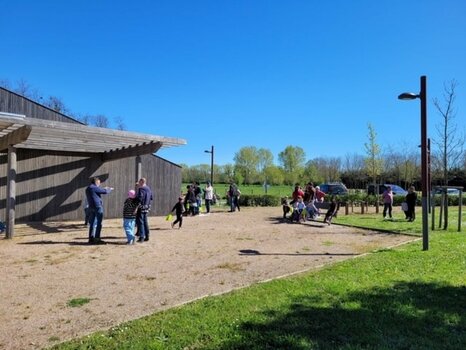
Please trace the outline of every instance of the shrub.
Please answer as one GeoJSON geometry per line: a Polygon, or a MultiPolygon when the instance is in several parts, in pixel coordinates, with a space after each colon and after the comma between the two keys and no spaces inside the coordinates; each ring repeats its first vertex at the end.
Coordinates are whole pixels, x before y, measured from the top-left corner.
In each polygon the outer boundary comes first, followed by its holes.
{"type": "Polygon", "coordinates": [[[279,206],[281,203],[281,198],[277,196],[267,195],[241,195],[239,199],[239,205],[242,206],[279,206]]]}

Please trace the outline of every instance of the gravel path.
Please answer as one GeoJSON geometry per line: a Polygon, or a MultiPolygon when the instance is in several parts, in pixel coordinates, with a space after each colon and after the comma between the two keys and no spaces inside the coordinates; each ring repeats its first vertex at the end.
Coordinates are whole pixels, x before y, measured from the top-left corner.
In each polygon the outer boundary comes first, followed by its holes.
{"type": "Polygon", "coordinates": [[[103,238],[109,244],[97,246],[87,246],[87,229],[80,222],[50,223],[16,226],[16,237],[12,240],[0,239],[0,349],[38,349],[72,338],[109,328],[123,322],[209,295],[223,293],[262,281],[316,268],[325,264],[354,257],[378,248],[393,246],[414,239],[409,236],[373,232],[317,222],[294,224],[283,222],[280,217],[281,208],[243,208],[241,212],[229,213],[220,208],[212,214],[185,218],[182,230],[171,229],[170,223],[159,217],[150,218],[151,238],[149,242],[127,247],[120,220],[104,220],[103,238]],[[91,298],[90,302],[80,307],[68,307],[67,302],[76,298],[91,298]]]}

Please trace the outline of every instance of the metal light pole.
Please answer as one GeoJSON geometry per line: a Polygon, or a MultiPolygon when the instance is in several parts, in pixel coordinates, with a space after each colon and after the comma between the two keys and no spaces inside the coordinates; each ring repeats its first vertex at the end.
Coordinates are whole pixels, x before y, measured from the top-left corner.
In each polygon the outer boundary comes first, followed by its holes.
{"type": "Polygon", "coordinates": [[[214,147],[212,144],[210,151],[206,150],[203,152],[208,153],[212,154],[211,155],[211,182],[210,180],[212,187],[213,185],[213,178],[214,170],[213,172],[214,162],[214,147]]]}
{"type": "Polygon", "coordinates": [[[420,107],[421,111],[421,175],[422,197],[422,226],[423,250],[428,250],[429,245],[428,236],[428,203],[429,187],[428,160],[427,130],[427,101],[426,80],[426,76],[420,76],[420,94],[408,93],[403,93],[398,96],[399,99],[404,100],[411,100],[419,98],[421,103],[420,107]]]}

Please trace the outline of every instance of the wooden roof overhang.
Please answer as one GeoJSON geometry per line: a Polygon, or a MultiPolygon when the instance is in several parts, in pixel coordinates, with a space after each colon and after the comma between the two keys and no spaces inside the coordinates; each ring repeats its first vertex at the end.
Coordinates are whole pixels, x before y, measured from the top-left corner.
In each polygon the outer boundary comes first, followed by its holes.
{"type": "Polygon", "coordinates": [[[100,154],[103,161],[152,153],[162,148],[178,146],[187,144],[184,139],[165,137],[154,135],[95,127],[79,124],[46,120],[34,118],[30,118],[20,115],[0,112],[0,151],[5,151],[10,146],[17,148],[46,150],[70,152],[80,152],[100,154]]]}
{"type": "Polygon", "coordinates": [[[12,238],[14,234],[16,191],[17,149],[38,149],[47,151],[82,152],[101,157],[102,161],[105,161],[136,156],[136,161],[140,163],[140,155],[153,153],[162,148],[187,144],[185,140],[176,138],[163,137],[154,135],[123,131],[104,128],[92,127],[76,123],[60,122],[34,118],[28,118],[22,115],[0,112],[0,152],[8,151],[6,213],[6,238],[12,238]]]}

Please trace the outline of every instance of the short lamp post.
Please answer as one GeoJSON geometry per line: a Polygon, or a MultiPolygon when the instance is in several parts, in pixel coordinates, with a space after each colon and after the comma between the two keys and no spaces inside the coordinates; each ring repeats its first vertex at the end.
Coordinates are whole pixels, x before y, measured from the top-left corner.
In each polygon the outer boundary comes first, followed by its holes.
{"type": "Polygon", "coordinates": [[[214,163],[214,147],[212,144],[210,152],[209,150],[205,150],[204,152],[206,153],[210,153],[211,155],[211,169],[210,178],[211,176],[210,182],[213,187],[213,179],[214,169],[213,171],[214,163]]]}
{"type": "Polygon", "coordinates": [[[421,176],[422,198],[422,226],[423,250],[428,250],[429,245],[428,234],[428,203],[429,187],[428,160],[427,130],[427,104],[426,81],[426,76],[420,76],[420,94],[410,93],[403,93],[398,96],[398,99],[403,100],[412,100],[418,98],[420,99],[421,119],[421,176]]]}

